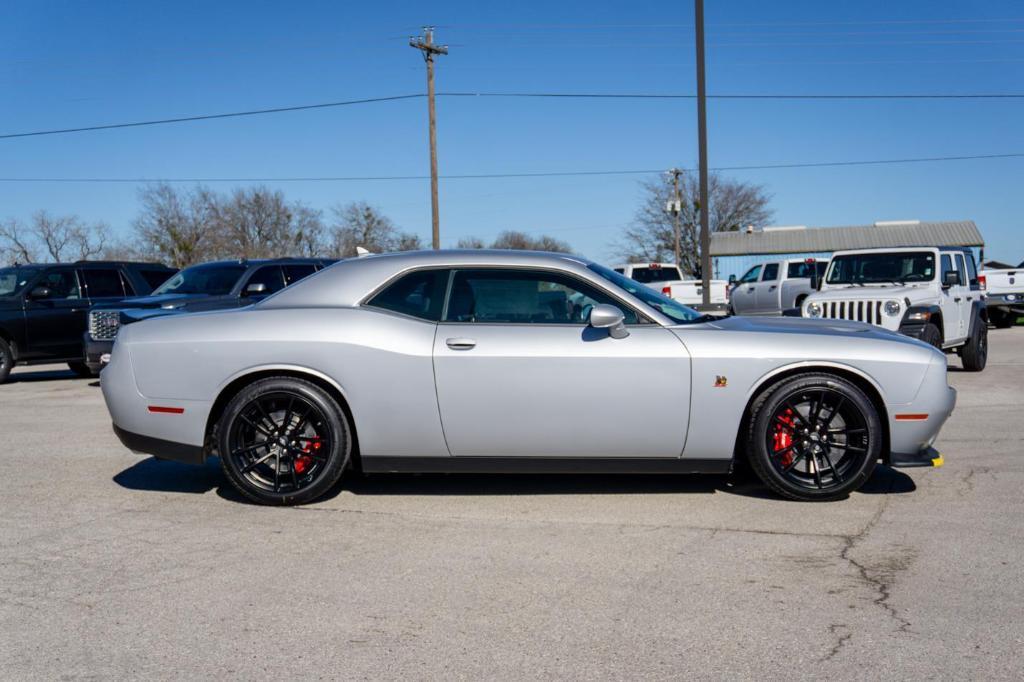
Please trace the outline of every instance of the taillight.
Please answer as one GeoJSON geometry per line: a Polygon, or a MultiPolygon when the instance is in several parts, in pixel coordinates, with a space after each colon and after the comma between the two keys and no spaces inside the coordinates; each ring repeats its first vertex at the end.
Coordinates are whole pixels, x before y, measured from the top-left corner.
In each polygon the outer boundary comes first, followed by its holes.
{"type": "Polygon", "coordinates": [[[986,291],[987,287],[987,277],[984,275],[978,275],[978,281],[981,289],[986,291]]]}
{"type": "Polygon", "coordinates": [[[662,289],[662,293],[663,295],[671,297],[671,286],[664,286],[662,289]]]}

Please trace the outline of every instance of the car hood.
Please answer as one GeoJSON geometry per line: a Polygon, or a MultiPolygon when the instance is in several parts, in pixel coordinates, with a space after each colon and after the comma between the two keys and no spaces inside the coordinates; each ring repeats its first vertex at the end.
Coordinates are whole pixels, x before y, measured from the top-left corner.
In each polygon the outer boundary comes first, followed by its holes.
{"type": "Polygon", "coordinates": [[[830,319],[815,319],[796,317],[755,317],[733,316],[708,322],[708,326],[712,328],[739,332],[774,333],[815,336],[820,337],[867,338],[914,342],[913,339],[879,327],[860,322],[830,319]]]}
{"type": "Polygon", "coordinates": [[[875,300],[891,298],[897,300],[909,299],[913,303],[921,300],[934,298],[933,290],[928,284],[923,284],[913,285],[871,285],[861,286],[855,285],[831,287],[823,291],[812,293],[806,300],[811,301],[846,300],[875,300]]]}

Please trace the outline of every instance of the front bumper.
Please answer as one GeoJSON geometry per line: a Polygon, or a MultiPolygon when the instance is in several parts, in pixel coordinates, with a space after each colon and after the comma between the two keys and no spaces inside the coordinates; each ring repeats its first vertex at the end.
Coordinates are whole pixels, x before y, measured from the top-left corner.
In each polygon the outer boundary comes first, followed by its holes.
{"type": "Polygon", "coordinates": [[[94,372],[97,372],[104,367],[106,363],[102,360],[105,354],[108,358],[112,350],[114,344],[114,340],[94,340],[87,331],[83,337],[84,359],[85,364],[94,372]]]}

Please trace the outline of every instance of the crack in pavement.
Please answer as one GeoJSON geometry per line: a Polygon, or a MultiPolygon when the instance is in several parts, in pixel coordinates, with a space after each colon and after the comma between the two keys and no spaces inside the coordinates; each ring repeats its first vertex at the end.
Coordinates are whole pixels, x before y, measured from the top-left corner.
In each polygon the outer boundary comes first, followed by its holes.
{"type": "Polygon", "coordinates": [[[824,662],[834,658],[852,637],[852,633],[846,624],[839,623],[829,624],[829,632],[834,636],[842,630],[843,632],[839,636],[836,642],[831,649],[820,661],[824,662]]]}

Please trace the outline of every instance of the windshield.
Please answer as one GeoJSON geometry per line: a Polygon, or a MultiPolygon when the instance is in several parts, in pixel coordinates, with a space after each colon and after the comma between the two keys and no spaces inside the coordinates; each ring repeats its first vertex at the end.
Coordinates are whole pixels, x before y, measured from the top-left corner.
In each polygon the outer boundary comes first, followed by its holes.
{"type": "Polygon", "coordinates": [[[224,295],[229,293],[249,266],[238,264],[215,264],[213,265],[200,265],[189,267],[177,273],[152,292],[152,295],[171,294],[195,294],[224,295]]]}
{"type": "Polygon", "coordinates": [[[9,267],[7,268],[0,268],[0,296],[9,296],[19,293],[35,275],[39,272],[39,268],[19,267],[9,267]]]}
{"type": "Polygon", "coordinates": [[[642,283],[650,283],[682,280],[681,274],[676,266],[669,266],[654,265],[640,267],[634,266],[632,270],[632,279],[642,283]]]}
{"type": "Polygon", "coordinates": [[[657,310],[677,323],[689,323],[703,317],[700,313],[677,302],[640,283],[601,265],[588,264],[589,269],[615,285],[631,294],[653,308],[657,310]]]}
{"type": "Polygon", "coordinates": [[[833,257],[826,283],[833,284],[902,283],[932,281],[935,276],[935,257],[933,252],[893,252],[891,253],[870,253],[843,255],[833,257]]]}

